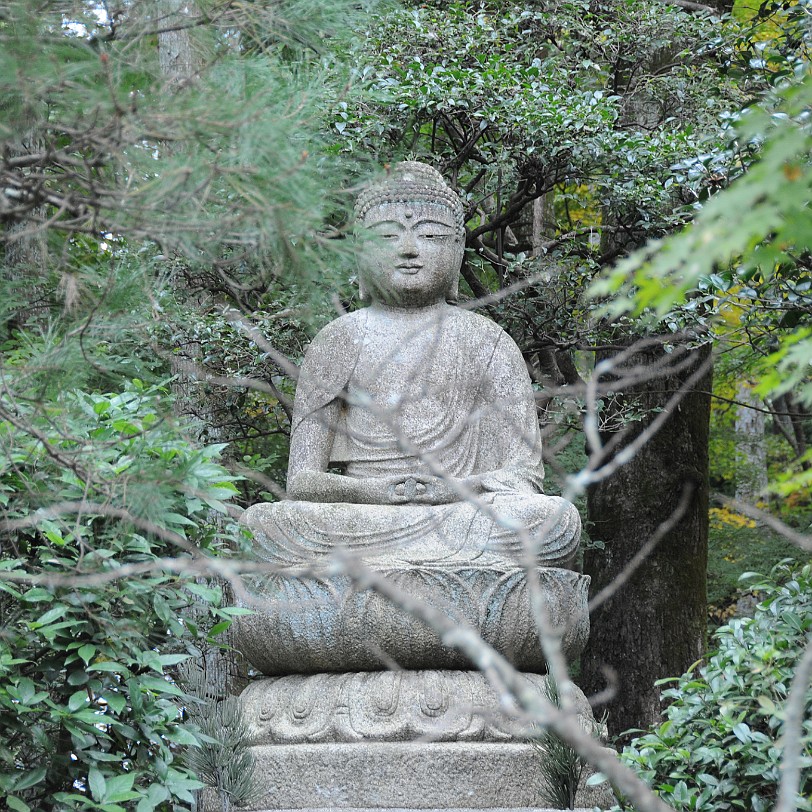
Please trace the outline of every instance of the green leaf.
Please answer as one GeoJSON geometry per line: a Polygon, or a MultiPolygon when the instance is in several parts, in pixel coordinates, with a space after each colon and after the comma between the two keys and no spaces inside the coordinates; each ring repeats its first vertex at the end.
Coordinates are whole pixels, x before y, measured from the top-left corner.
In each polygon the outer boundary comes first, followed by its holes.
{"type": "Polygon", "coordinates": [[[38,620],[30,624],[29,623],[31,629],[37,629],[46,626],[63,617],[67,608],[63,605],[59,604],[48,611],[38,618],[38,620]]]}
{"type": "Polygon", "coordinates": [[[105,692],[100,698],[117,714],[121,714],[124,710],[126,706],[126,699],[122,694],[114,692],[105,692]]]}
{"type": "Polygon", "coordinates": [[[93,798],[96,802],[101,803],[106,799],[106,792],[107,786],[105,778],[101,771],[96,766],[91,766],[88,775],[88,785],[93,798]]]}
{"type": "Polygon", "coordinates": [[[749,726],[745,722],[740,722],[733,727],[732,732],[742,743],[747,744],[751,742],[752,738],[749,726]]]}
{"type": "Polygon", "coordinates": [[[143,675],[137,678],[137,682],[145,689],[153,691],[160,694],[167,694],[175,696],[183,696],[183,693],[177,685],[165,679],[143,675]]]}
{"type": "Polygon", "coordinates": [[[68,707],[70,711],[75,711],[85,707],[89,701],[88,693],[84,690],[80,690],[71,695],[68,702],[68,707]]]}
{"type": "Polygon", "coordinates": [[[85,685],[91,679],[85,667],[82,669],[77,669],[73,670],[68,673],[67,682],[70,686],[85,685]]]}
{"type": "Polygon", "coordinates": [[[15,779],[13,785],[14,791],[21,791],[32,787],[44,780],[47,771],[46,767],[41,767],[36,769],[19,773],[19,778],[15,773],[15,779]]]}
{"type": "Polygon", "coordinates": [[[30,602],[50,602],[54,600],[54,596],[52,592],[40,587],[35,587],[30,589],[23,594],[22,600],[30,602]]]}
{"type": "Polygon", "coordinates": [[[88,665],[90,661],[96,653],[96,647],[89,644],[84,644],[77,652],[81,659],[84,661],[85,665],[88,665]]]}
{"type": "Polygon", "coordinates": [[[119,673],[127,676],[130,672],[126,665],[113,661],[103,661],[94,663],[88,666],[87,670],[88,672],[97,671],[119,673]]]}
{"type": "Polygon", "coordinates": [[[161,804],[170,798],[169,790],[162,784],[154,783],[149,788],[146,795],[139,802],[136,808],[136,812],[151,812],[161,804]]]}
{"type": "Polygon", "coordinates": [[[685,781],[679,781],[675,786],[673,792],[674,800],[683,805],[688,803],[690,796],[687,785],[686,785],[685,781]]]}
{"type": "Polygon", "coordinates": [[[250,609],[242,607],[225,607],[220,610],[223,614],[234,616],[243,616],[250,615],[254,614],[254,611],[250,609]]]}
{"type": "Polygon", "coordinates": [[[192,655],[188,654],[163,654],[158,656],[158,660],[162,666],[172,666],[186,661],[190,659],[192,655]]]}
{"type": "Polygon", "coordinates": [[[5,802],[9,810],[16,812],[30,812],[30,807],[22,800],[14,796],[5,796],[5,802]]]}
{"type": "Polygon", "coordinates": [[[205,585],[194,582],[186,585],[186,589],[190,592],[202,598],[208,602],[218,604],[221,600],[222,596],[222,592],[220,588],[207,586],[205,585]]]}
{"type": "Polygon", "coordinates": [[[186,746],[191,746],[193,747],[199,745],[199,741],[193,733],[187,729],[179,726],[169,733],[165,734],[168,740],[176,744],[186,746]]]}
{"type": "Polygon", "coordinates": [[[232,625],[232,621],[226,620],[218,623],[213,626],[209,631],[208,636],[212,638],[222,633],[228,629],[232,625]]]}
{"type": "Polygon", "coordinates": [[[133,773],[125,773],[107,779],[106,784],[106,798],[110,801],[126,801],[138,796],[138,793],[131,793],[135,777],[133,773]]]}

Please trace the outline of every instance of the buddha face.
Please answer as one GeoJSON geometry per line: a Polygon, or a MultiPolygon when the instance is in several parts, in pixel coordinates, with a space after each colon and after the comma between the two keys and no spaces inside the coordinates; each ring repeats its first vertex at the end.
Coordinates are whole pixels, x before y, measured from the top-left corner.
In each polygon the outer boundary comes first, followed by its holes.
{"type": "Polygon", "coordinates": [[[463,239],[452,212],[442,204],[422,202],[410,203],[382,203],[371,208],[364,218],[363,224],[372,236],[365,244],[360,257],[361,280],[366,294],[375,302],[400,307],[422,307],[445,301],[450,291],[454,289],[462,261],[464,248],[463,239]]]}

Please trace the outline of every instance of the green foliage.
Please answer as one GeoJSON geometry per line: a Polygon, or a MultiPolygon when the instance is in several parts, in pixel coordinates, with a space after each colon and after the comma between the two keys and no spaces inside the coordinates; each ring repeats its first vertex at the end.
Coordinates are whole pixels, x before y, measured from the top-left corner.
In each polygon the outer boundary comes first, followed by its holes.
{"type": "MultiPolygon", "coordinates": [[[[198,745],[197,733],[184,719],[179,702],[182,694],[171,674],[176,665],[199,653],[195,642],[210,624],[229,620],[234,610],[219,607],[220,593],[195,582],[184,563],[202,555],[216,555],[224,542],[211,523],[211,511],[223,514],[236,489],[232,478],[216,461],[220,447],[195,448],[166,416],[167,395],[136,381],[122,393],[102,395],[70,390],[44,405],[6,392],[0,398],[0,499],[5,519],[0,531],[0,725],[5,733],[0,748],[0,794],[9,808],[38,810],[55,800],[61,808],[117,812],[138,798],[138,812],[193,800],[191,792],[202,785],[178,757],[180,748],[198,745]]],[[[235,528],[229,525],[228,538],[236,544],[235,528]]]]}
{"type": "Polygon", "coordinates": [[[251,460],[251,468],[283,482],[287,461],[287,436],[289,432],[289,411],[295,388],[290,365],[300,363],[306,346],[319,327],[337,316],[337,310],[329,295],[331,286],[346,293],[346,302],[353,296],[345,279],[325,278],[323,288],[304,290],[300,284],[281,279],[268,291],[257,297],[251,309],[225,311],[219,308],[202,310],[188,301],[189,297],[166,288],[156,296],[164,318],[146,328],[152,343],[169,357],[187,359],[194,367],[186,385],[191,393],[186,412],[199,418],[203,438],[209,441],[229,441],[234,453],[251,460]],[[164,349],[176,343],[181,344],[172,356],[164,349]],[[251,334],[240,328],[243,318],[251,327],[251,334]],[[261,343],[255,342],[253,330],[263,338],[261,343]]]}
{"type": "Polygon", "coordinates": [[[651,242],[645,249],[622,261],[594,290],[596,294],[617,293],[606,311],[616,315],[630,313],[662,320],[693,291],[712,292],[723,302],[732,301],[740,307],[742,326],[768,336],[765,356],[759,366],[761,394],[776,396],[791,391],[806,403],[812,403],[812,389],[808,370],[812,358],[809,254],[812,249],[812,232],[807,208],[812,194],[812,173],[808,159],[812,141],[812,131],[809,107],[812,100],[812,80],[805,65],[799,68],[798,80],[779,89],[773,102],[750,108],[737,124],[737,137],[743,146],[761,144],[757,158],[729,189],[709,200],[685,232],[664,242],[651,242]]]}
{"type": "Polygon", "coordinates": [[[209,800],[208,804],[227,810],[256,801],[265,793],[255,773],[255,764],[249,745],[250,734],[241,710],[240,699],[234,696],[213,697],[207,693],[212,687],[206,684],[205,671],[193,660],[181,666],[180,680],[187,693],[189,715],[201,732],[201,746],[188,750],[186,757],[188,765],[206,786],[208,794],[216,796],[216,800],[209,800]]]}
{"type": "Polygon", "coordinates": [[[284,468],[286,416],[275,395],[206,383],[205,376],[267,379],[288,397],[294,388],[289,373],[256,347],[221,314],[224,306],[239,308],[280,351],[296,361],[304,341],[337,309],[328,299],[355,270],[351,243],[344,238],[349,178],[363,159],[337,161],[321,128],[322,109],[344,93],[347,67],[335,55],[377,2],[288,0],[276,3],[161,3],[139,0],[119,6],[91,7],[83,0],[41,3],[35,16],[26,0],[14,0],[0,10],[0,88],[5,100],[0,119],[0,186],[12,196],[1,200],[8,242],[0,246],[0,340],[14,357],[16,374],[41,387],[38,396],[45,401],[65,387],[117,389],[122,379],[163,380],[180,372],[204,437],[210,442],[239,441],[232,456],[247,458],[275,476],[284,468]],[[194,57],[190,76],[178,77],[158,62],[160,36],[172,31],[189,36],[194,57]]]}
{"type": "MultiPolygon", "coordinates": [[[[709,536],[707,588],[711,623],[717,625],[731,616],[737,601],[749,593],[747,588],[742,589],[741,577],[744,572],[767,572],[777,561],[790,557],[798,557],[799,551],[794,545],[768,528],[759,526],[743,517],[725,510],[711,509],[709,536]]],[[[795,516],[786,518],[799,518],[797,511],[795,516]]]]}
{"type": "MultiPolygon", "coordinates": [[[[675,810],[736,809],[763,812],[774,805],[779,780],[787,697],[795,668],[812,634],[812,565],[793,572],[785,562],[774,569],[769,579],[750,574],[750,587],[763,599],[752,618],[735,619],[715,633],[715,647],[702,666],[697,665],[675,682],[675,686],[664,691],[666,721],[656,729],[634,740],[624,751],[622,757],[675,810]]],[[[802,782],[796,802],[799,810],[812,810],[812,689],[807,688],[805,720],[802,731],[802,782]]]]}
{"type": "Polygon", "coordinates": [[[140,0],[98,16],[83,2],[43,3],[35,16],[25,0],[5,3],[0,22],[0,92],[8,102],[0,119],[0,144],[13,159],[0,164],[2,184],[13,196],[3,212],[11,225],[42,226],[53,248],[51,262],[59,265],[66,234],[112,235],[139,248],[141,240],[152,240],[163,260],[171,253],[183,258],[191,275],[212,274],[228,297],[239,299],[253,290],[266,290],[279,275],[312,282],[331,266],[346,267],[346,243],[324,227],[327,222],[344,220],[346,167],[325,158],[327,143],[319,131],[320,106],[339,93],[345,79],[343,67],[332,58],[305,60],[302,55],[317,43],[326,51],[346,37],[351,25],[371,5],[339,0],[326,4],[303,0],[271,4],[241,3],[193,14],[186,21],[200,59],[193,81],[174,83],[159,66],[156,34],[178,22],[157,12],[161,5],[140,0]]]}
{"type": "MultiPolygon", "coordinates": [[[[168,392],[151,385],[176,373],[176,360],[191,345],[190,357],[213,375],[269,377],[289,396],[290,380],[221,315],[223,303],[244,308],[295,359],[312,323],[310,308],[325,308],[327,294],[311,282],[348,274],[351,252],[339,229],[345,217],[345,165],[325,159],[327,142],[318,132],[320,105],[344,84],[343,68],[329,54],[371,4],[346,1],[287,0],[276,4],[191,2],[184,24],[200,62],[180,83],[159,65],[157,38],[178,21],[165,15],[173,5],[144,0],[114,5],[72,0],[37,4],[16,0],[0,8],[0,181],[4,239],[0,251],[0,682],[0,807],[16,809],[167,810],[190,804],[200,765],[185,755],[207,739],[185,715],[175,668],[216,643],[237,610],[221,607],[220,589],[195,580],[195,561],[243,543],[226,507],[237,494],[237,480],[217,463],[223,444],[197,447],[193,435],[230,436],[217,425],[176,424],[168,392]]],[[[285,451],[262,443],[259,420],[269,410],[285,423],[277,402],[241,392],[242,400],[222,400],[220,413],[241,415],[249,428],[242,455],[277,471],[285,451]]],[[[208,397],[205,383],[189,386],[193,402],[208,397]]]]}
{"type": "MultiPolygon", "coordinates": [[[[543,778],[542,789],[543,803],[551,809],[574,809],[580,781],[587,764],[572,747],[548,729],[543,729],[533,743],[537,748],[539,760],[539,769],[543,778]]],[[[560,698],[558,687],[549,675],[544,685],[544,696],[553,706],[560,707],[560,698]]]]}
{"type": "Polygon", "coordinates": [[[411,3],[401,12],[388,15],[368,31],[358,55],[361,92],[356,104],[337,107],[334,124],[346,149],[375,151],[383,161],[413,154],[447,167],[468,196],[472,231],[516,221],[525,195],[530,199],[554,188],[560,196],[579,184],[587,184],[594,204],[610,208],[626,227],[645,237],[684,221],[681,205],[707,185],[708,174],[676,177],[670,166],[712,152],[721,127],[719,116],[735,99],[728,84],[719,81],[719,67],[713,56],[727,37],[718,20],[641,0],[612,0],[590,3],[576,1],[554,4],[498,2],[437,4],[411,3]]]}

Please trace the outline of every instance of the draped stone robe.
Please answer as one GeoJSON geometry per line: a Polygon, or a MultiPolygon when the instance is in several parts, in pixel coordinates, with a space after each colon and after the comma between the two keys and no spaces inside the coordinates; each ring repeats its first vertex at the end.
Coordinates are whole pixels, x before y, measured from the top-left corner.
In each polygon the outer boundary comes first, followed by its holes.
{"type": "Polygon", "coordinates": [[[519,563],[530,545],[536,563],[547,566],[568,566],[577,549],[581,523],[575,507],[560,498],[542,495],[541,441],[531,383],[519,348],[497,324],[479,315],[444,304],[418,310],[369,308],[348,314],[327,325],[311,343],[299,377],[292,425],[291,452],[295,455],[303,423],[338,398],[341,404],[339,418],[331,433],[331,464],[342,467],[346,476],[375,478],[419,474],[455,477],[481,476],[485,494],[439,505],[381,505],[288,501],[248,508],[242,520],[254,530],[260,558],[283,565],[315,560],[342,546],[369,561],[420,565],[519,563]]]}

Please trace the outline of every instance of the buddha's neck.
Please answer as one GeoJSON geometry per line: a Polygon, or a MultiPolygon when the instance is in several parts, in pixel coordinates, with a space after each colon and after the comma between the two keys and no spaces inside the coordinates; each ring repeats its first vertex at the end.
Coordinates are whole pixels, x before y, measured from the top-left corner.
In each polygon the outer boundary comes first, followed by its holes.
{"type": "Polygon", "coordinates": [[[401,318],[419,319],[427,316],[434,317],[441,311],[450,306],[444,301],[439,301],[434,303],[422,306],[402,307],[378,302],[374,302],[370,305],[369,309],[374,312],[383,315],[389,315],[401,318]]]}

